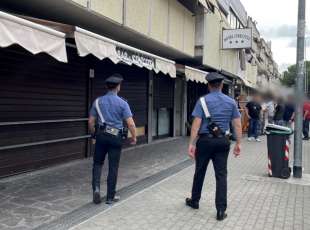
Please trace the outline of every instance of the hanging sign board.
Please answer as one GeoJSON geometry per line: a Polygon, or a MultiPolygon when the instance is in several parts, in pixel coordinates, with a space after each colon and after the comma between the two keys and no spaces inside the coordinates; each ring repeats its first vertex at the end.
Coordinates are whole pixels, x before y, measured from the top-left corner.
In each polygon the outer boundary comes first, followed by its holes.
{"type": "Polygon", "coordinates": [[[251,48],[252,46],[252,30],[251,28],[248,28],[244,29],[224,29],[222,35],[222,48],[225,49],[238,49],[251,48]]]}

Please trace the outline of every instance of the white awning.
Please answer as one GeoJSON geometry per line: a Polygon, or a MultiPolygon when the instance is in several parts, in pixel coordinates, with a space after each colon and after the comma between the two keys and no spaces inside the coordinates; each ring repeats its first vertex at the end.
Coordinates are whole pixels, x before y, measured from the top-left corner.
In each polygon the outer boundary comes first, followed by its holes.
{"type": "Polygon", "coordinates": [[[209,8],[206,2],[206,0],[199,0],[199,2],[204,8],[208,9],[209,8]]]}
{"type": "Polygon", "coordinates": [[[65,34],[47,27],[29,21],[0,11],[0,47],[7,47],[14,44],[18,44],[33,54],[37,54],[43,52],[47,53],[59,61],[63,62],[67,62],[67,57],[65,41],[65,34]]]}
{"type": "Polygon", "coordinates": [[[108,58],[115,64],[121,62],[125,63],[129,65],[135,65],[141,68],[143,67],[150,70],[154,70],[156,73],[161,72],[165,74],[169,74],[171,78],[176,78],[176,71],[175,62],[158,56],[135,48],[119,42],[113,40],[78,27],[76,27],[74,34],[77,47],[79,55],[83,57],[87,55],[91,54],[95,56],[101,60],[108,58]]]}
{"type": "Polygon", "coordinates": [[[187,66],[185,66],[185,76],[187,81],[193,81],[195,82],[207,84],[207,80],[205,78],[208,73],[209,72],[207,72],[197,69],[187,66]]]}
{"type": "Polygon", "coordinates": [[[243,78],[240,78],[243,82],[245,86],[246,86],[253,89],[257,89],[256,85],[247,80],[243,78]]]}

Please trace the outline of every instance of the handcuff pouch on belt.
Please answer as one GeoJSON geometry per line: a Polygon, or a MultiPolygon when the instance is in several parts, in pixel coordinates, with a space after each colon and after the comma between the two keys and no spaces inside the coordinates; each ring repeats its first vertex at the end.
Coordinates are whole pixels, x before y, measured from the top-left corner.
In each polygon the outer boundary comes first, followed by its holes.
{"type": "Polygon", "coordinates": [[[101,112],[99,105],[99,99],[96,99],[95,104],[95,106],[101,122],[104,125],[100,125],[98,121],[97,124],[95,128],[95,135],[102,134],[100,133],[108,134],[113,136],[120,137],[123,139],[126,139],[128,135],[128,129],[126,128],[120,129],[110,126],[105,123],[105,120],[101,112]]]}
{"type": "Polygon", "coordinates": [[[227,132],[222,131],[220,127],[213,121],[212,122],[211,114],[210,114],[204,97],[201,97],[200,99],[201,105],[208,123],[207,127],[210,133],[211,134],[215,137],[217,138],[228,135],[225,133],[227,132]]]}

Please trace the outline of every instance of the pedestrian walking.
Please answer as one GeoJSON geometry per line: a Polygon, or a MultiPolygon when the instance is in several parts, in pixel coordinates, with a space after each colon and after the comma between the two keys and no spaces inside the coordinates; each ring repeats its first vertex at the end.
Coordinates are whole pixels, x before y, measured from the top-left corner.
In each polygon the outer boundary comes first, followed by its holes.
{"type": "Polygon", "coordinates": [[[274,122],[277,126],[278,125],[284,126],[285,124],[284,119],[284,115],[285,107],[284,102],[282,98],[279,98],[277,101],[276,108],[275,106],[274,122]]]}
{"type": "MultiPolygon", "coordinates": [[[[229,138],[233,141],[236,141],[236,134],[234,130],[232,122],[230,124],[231,138],[229,138]]],[[[240,96],[238,93],[235,97],[235,101],[237,105],[237,107],[239,111],[241,110],[240,101],[240,96]]]]}
{"type": "Polygon", "coordinates": [[[302,139],[307,140],[309,140],[309,131],[310,115],[310,100],[308,99],[305,103],[304,101],[303,111],[304,115],[303,116],[303,134],[304,138],[302,139]]]}
{"type": "Polygon", "coordinates": [[[227,162],[230,146],[229,136],[227,132],[229,129],[230,122],[232,122],[234,130],[236,134],[236,143],[234,149],[235,156],[239,156],[240,152],[241,139],[242,131],[240,115],[235,101],[222,93],[223,83],[224,78],[221,74],[215,73],[209,73],[206,78],[208,82],[209,94],[199,99],[193,111],[192,115],[194,119],[191,130],[191,134],[188,152],[189,156],[195,159],[195,172],[193,182],[191,198],[186,198],[186,205],[194,209],[198,209],[204,180],[209,161],[212,160],[215,172],[216,182],[216,198],[215,202],[217,211],[217,220],[221,221],[227,217],[226,211],[227,205],[227,162]],[[198,141],[194,144],[198,136],[198,141]]]}
{"type": "Polygon", "coordinates": [[[274,113],[275,108],[275,104],[273,100],[273,95],[270,93],[268,93],[267,98],[266,107],[267,119],[269,124],[272,124],[273,123],[274,113]]]}
{"type": "Polygon", "coordinates": [[[283,116],[284,124],[286,127],[293,128],[292,125],[293,122],[295,117],[295,111],[294,98],[290,95],[289,95],[285,104],[284,109],[284,114],[283,116]]]}
{"type": "Polygon", "coordinates": [[[262,107],[260,103],[260,99],[259,95],[255,94],[252,100],[246,104],[246,116],[247,116],[249,120],[248,137],[248,141],[252,141],[255,140],[258,142],[260,142],[259,135],[260,119],[261,115],[262,107]]]}
{"type": "Polygon", "coordinates": [[[265,122],[265,114],[267,110],[266,105],[263,101],[263,100],[262,96],[258,94],[258,102],[261,106],[261,110],[259,118],[261,119],[259,119],[258,128],[259,126],[258,131],[258,136],[264,135],[265,125],[266,125],[265,122]]]}
{"type": "Polygon", "coordinates": [[[107,180],[107,188],[106,203],[111,204],[118,201],[120,197],[116,195],[116,188],[119,164],[122,147],[122,136],[127,136],[123,126],[123,121],[126,121],[129,130],[132,136],[131,140],[131,144],[135,145],[137,141],[136,134],[136,130],[134,121],[132,117],[132,113],[128,104],[125,100],[118,96],[118,92],[120,91],[121,83],[123,80],[122,76],[118,74],[114,74],[105,80],[108,93],[96,99],[90,111],[89,122],[89,128],[91,132],[96,138],[95,150],[93,160],[92,184],[93,194],[93,202],[97,204],[101,203],[100,188],[100,182],[102,167],[107,154],[108,156],[109,164],[109,168],[107,180]]]}

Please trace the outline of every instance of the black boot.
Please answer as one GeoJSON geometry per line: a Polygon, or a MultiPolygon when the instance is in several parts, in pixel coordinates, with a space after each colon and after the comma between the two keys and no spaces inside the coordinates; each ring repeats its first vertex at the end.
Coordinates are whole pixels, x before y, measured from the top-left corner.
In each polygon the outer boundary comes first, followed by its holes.
{"type": "Polygon", "coordinates": [[[103,165],[95,164],[93,166],[93,176],[92,180],[93,196],[93,201],[96,205],[97,204],[101,203],[100,188],[100,182],[102,166],[103,165]]]}
{"type": "Polygon", "coordinates": [[[96,204],[100,204],[101,202],[100,189],[97,187],[93,193],[93,203],[96,204]]]}
{"type": "Polygon", "coordinates": [[[226,212],[221,210],[218,210],[217,213],[217,220],[219,221],[223,221],[227,216],[226,212]]]}
{"type": "Polygon", "coordinates": [[[120,200],[120,196],[115,195],[113,199],[111,198],[107,198],[106,203],[106,204],[110,205],[119,201],[120,200]]]}
{"type": "Polygon", "coordinates": [[[190,198],[186,198],[185,202],[187,206],[188,206],[194,209],[199,209],[199,202],[195,201],[194,201],[190,198]]]}

